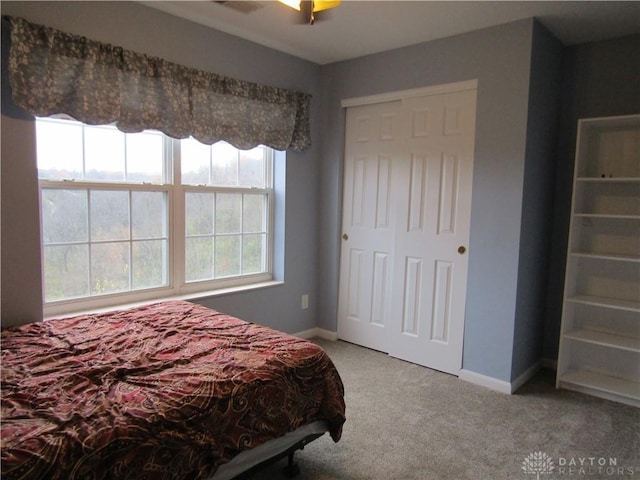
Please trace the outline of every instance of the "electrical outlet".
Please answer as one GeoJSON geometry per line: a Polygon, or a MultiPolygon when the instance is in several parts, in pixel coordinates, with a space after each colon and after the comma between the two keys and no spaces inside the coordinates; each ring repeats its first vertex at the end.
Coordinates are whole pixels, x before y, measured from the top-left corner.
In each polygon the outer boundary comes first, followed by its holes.
{"type": "Polygon", "coordinates": [[[301,298],[301,309],[303,309],[304,310],[309,308],[309,296],[308,294],[304,294],[301,298]]]}

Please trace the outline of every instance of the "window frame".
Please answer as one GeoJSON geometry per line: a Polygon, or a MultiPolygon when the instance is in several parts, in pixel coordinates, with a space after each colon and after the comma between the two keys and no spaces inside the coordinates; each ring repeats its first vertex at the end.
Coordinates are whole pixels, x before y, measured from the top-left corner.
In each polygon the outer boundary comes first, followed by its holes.
{"type": "Polygon", "coordinates": [[[243,286],[273,280],[274,245],[273,241],[274,215],[274,150],[267,147],[268,155],[265,174],[265,188],[233,186],[216,186],[183,184],[181,180],[182,173],[181,168],[179,141],[174,141],[172,147],[173,163],[173,185],[177,194],[173,204],[175,224],[171,227],[181,234],[174,234],[177,243],[176,250],[181,256],[176,255],[173,268],[180,283],[177,288],[179,294],[192,294],[207,291],[214,294],[216,290],[243,286]],[[185,266],[186,240],[185,213],[185,201],[187,192],[234,193],[242,193],[263,194],[267,195],[266,208],[267,212],[265,222],[267,230],[267,241],[265,269],[264,273],[251,274],[200,281],[186,282],[185,266]]]}
{"type": "MultiPolygon", "coordinates": [[[[48,179],[38,178],[40,230],[40,249],[43,259],[41,268],[43,307],[45,317],[82,311],[95,311],[121,305],[173,298],[201,298],[225,291],[246,289],[273,281],[275,248],[274,241],[275,209],[275,150],[267,147],[265,162],[265,187],[201,185],[182,184],[180,140],[163,135],[165,179],[162,183],[125,181],[115,182],[98,180],[48,179]],[[45,301],[45,276],[42,196],[43,189],[72,189],[136,191],[166,191],[167,207],[167,285],[59,300],[45,301]],[[214,193],[244,193],[265,195],[265,225],[266,231],[264,272],[186,282],[186,253],[185,202],[186,194],[191,191],[214,193]]],[[[84,124],[85,128],[93,126],[84,124]]]]}

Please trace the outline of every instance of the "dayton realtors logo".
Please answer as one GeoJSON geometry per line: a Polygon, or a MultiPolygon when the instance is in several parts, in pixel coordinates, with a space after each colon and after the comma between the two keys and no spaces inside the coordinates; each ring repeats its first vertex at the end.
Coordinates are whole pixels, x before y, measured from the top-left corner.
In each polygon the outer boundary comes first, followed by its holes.
{"type": "Polygon", "coordinates": [[[522,463],[522,470],[527,474],[536,474],[536,480],[540,480],[540,474],[544,475],[551,474],[554,470],[554,463],[550,456],[543,452],[532,452],[526,457],[522,463]]]}
{"type": "Polygon", "coordinates": [[[634,476],[640,473],[640,467],[635,467],[619,465],[617,457],[559,457],[556,462],[545,452],[537,451],[529,454],[523,461],[521,467],[524,473],[528,475],[536,475],[536,480],[541,480],[541,476],[555,474],[560,477],[578,476],[603,479],[604,478],[623,477],[634,476]]]}

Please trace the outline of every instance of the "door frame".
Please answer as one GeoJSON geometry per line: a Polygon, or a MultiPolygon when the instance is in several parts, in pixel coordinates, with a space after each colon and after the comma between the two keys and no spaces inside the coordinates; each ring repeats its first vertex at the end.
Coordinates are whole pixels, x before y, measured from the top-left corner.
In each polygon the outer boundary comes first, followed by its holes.
{"type": "Polygon", "coordinates": [[[418,88],[359,97],[348,98],[341,101],[341,107],[345,108],[385,102],[402,100],[414,97],[418,97],[446,93],[451,93],[469,90],[477,90],[478,86],[478,79],[470,80],[418,88]]]}

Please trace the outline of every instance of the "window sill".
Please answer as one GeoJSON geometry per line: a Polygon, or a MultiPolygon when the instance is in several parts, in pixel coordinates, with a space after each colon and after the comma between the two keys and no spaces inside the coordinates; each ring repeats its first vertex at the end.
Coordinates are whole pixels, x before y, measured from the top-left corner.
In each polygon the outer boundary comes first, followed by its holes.
{"type": "Polygon", "coordinates": [[[44,320],[74,316],[103,313],[116,310],[122,310],[147,305],[164,301],[179,300],[191,301],[200,300],[233,294],[275,287],[284,285],[285,281],[272,280],[262,282],[207,291],[203,291],[186,294],[151,299],[143,301],[115,305],[99,308],[81,311],[76,311],[52,315],[45,317],[44,320]]]}

